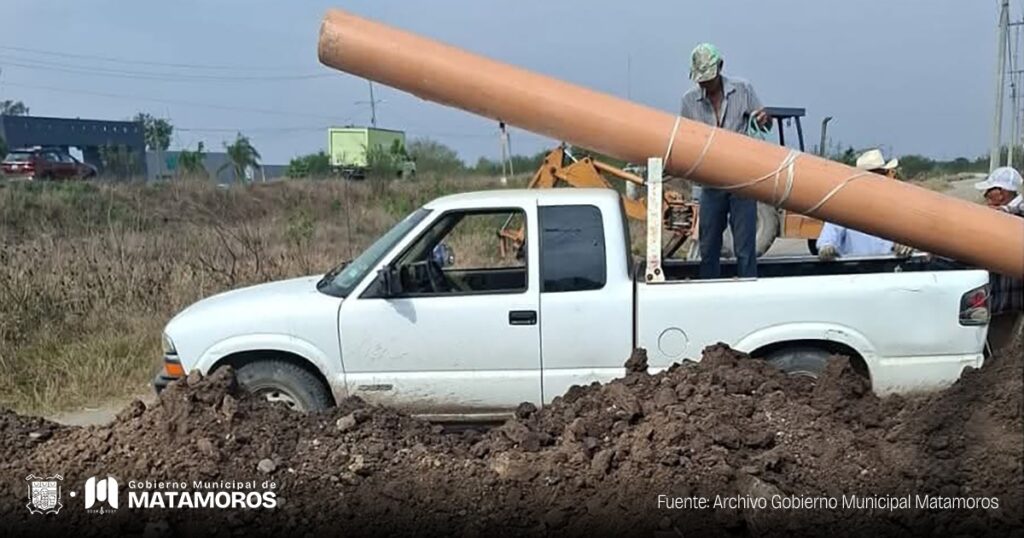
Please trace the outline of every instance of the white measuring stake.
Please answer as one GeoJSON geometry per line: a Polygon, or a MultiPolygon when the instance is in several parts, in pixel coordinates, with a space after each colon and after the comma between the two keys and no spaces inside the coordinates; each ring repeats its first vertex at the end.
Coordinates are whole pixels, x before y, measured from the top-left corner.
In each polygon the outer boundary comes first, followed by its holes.
{"type": "Polygon", "coordinates": [[[647,227],[646,282],[664,282],[664,275],[662,269],[662,218],[663,210],[662,206],[663,158],[654,157],[647,160],[647,227]]]}

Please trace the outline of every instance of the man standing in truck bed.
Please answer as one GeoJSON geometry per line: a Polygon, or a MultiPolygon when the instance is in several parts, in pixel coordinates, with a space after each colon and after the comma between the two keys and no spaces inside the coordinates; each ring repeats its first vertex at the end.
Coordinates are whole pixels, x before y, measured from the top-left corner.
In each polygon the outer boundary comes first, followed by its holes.
{"type": "MultiPolygon", "coordinates": [[[[743,80],[723,76],[721,72],[724,62],[717,48],[710,43],[702,43],[692,51],[690,78],[698,85],[685,93],[682,99],[681,116],[732,131],[746,134],[753,122],[762,129],[770,126],[770,119],[750,84],[743,80]]],[[[757,201],[726,190],[703,186],[700,197],[699,234],[701,261],[700,278],[721,278],[720,262],[723,233],[728,222],[732,229],[737,263],[737,277],[752,278],[757,276],[756,234],[757,222],[757,201]]]]}

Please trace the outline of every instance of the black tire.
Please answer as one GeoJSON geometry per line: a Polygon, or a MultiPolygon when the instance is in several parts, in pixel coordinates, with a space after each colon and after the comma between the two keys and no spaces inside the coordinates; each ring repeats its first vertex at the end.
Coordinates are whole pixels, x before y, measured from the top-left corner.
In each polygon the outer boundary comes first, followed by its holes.
{"type": "Polygon", "coordinates": [[[807,248],[811,255],[818,256],[819,252],[817,245],[817,239],[807,239],[807,248]]]}
{"type": "Polygon", "coordinates": [[[822,349],[804,346],[779,349],[763,357],[766,361],[789,375],[798,375],[817,379],[824,371],[831,353],[822,349]]]}
{"type": "Polygon", "coordinates": [[[242,388],[257,395],[264,394],[268,400],[280,400],[290,408],[300,411],[318,411],[326,409],[334,404],[329,390],[320,379],[308,370],[289,362],[272,360],[260,360],[242,365],[237,370],[236,376],[242,388]]]}

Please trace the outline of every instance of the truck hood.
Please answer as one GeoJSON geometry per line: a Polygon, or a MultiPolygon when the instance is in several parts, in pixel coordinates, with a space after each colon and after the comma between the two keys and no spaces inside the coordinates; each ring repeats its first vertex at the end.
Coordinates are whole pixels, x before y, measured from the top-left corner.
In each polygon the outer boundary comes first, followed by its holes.
{"type": "Polygon", "coordinates": [[[296,337],[309,332],[313,326],[333,327],[336,341],[337,313],[342,299],[321,293],[315,288],[320,276],[309,276],[247,287],[218,294],[194,303],[178,314],[167,324],[165,332],[174,342],[183,364],[193,366],[212,346],[237,337],[268,334],[296,337]]]}

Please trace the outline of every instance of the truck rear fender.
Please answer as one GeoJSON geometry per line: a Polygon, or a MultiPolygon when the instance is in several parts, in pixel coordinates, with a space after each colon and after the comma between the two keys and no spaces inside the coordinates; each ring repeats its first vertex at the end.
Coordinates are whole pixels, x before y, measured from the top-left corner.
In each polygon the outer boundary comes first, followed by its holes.
{"type": "Polygon", "coordinates": [[[855,369],[869,377],[878,356],[874,348],[863,334],[849,327],[831,323],[794,323],[773,326],[756,331],[746,336],[736,343],[735,349],[748,353],[752,356],[761,357],[785,347],[816,347],[834,353],[849,356],[855,369]]]}

